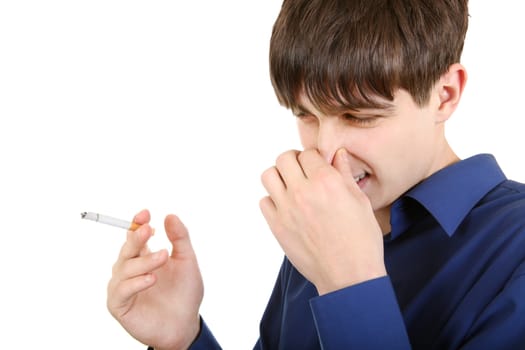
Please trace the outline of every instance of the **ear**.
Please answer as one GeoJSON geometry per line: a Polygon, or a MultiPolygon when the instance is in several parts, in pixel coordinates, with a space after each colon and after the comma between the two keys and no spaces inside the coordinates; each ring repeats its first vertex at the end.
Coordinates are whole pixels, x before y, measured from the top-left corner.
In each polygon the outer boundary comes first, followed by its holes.
{"type": "Polygon", "coordinates": [[[467,73],[465,67],[458,63],[455,63],[449,67],[449,69],[440,79],[436,86],[439,99],[439,106],[436,117],[436,123],[440,123],[449,119],[449,118],[456,109],[459,103],[465,86],[467,81],[467,73]]]}

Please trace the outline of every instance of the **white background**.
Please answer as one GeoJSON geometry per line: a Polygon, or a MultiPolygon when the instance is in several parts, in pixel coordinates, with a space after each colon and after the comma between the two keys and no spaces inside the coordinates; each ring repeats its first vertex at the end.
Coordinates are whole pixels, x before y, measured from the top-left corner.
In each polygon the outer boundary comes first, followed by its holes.
{"type": "MultiPolygon", "coordinates": [[[[168,247],[161,228],[164,215],[178,213],[190,230],[207,288],[201,312],[225,349],[251,349],[257,338],[259,321],[272,288],[282,256],[258,209],[258,200],[264,194],[259,174],[273,163],[276,156],[286,149],[299,147],[293,117],[276,102],[269,79],[267,62],[269,35],[282,0],[170,1],[13,1],[0,1],[0,218],[2,234],[0,260],[0,347],[23,349],[144,349],[111,318],[105,307],[106,284],[126,232],[80,219],[80,211],[94,211],[129,219],[140,209],[150,208],[158,234],[152,239],[154,248],[168,247]]],[[[471,1],[471,22],[463,59],[470,76],[461,106],[450,121],[447,131],[452,145],[462,158],[481,152],[494,153],[509,177],[525,182],[523,123],[523,32],[523,21],[517,2],[508,0],[499,2],[471,1]]]]}

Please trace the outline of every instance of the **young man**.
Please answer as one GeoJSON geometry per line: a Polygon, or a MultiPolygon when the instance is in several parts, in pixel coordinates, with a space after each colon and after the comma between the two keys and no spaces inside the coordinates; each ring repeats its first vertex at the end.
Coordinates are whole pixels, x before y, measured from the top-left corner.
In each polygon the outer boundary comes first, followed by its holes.
{"type": "MultiPolygon", "coordinates": [[[[467,79],[466,69],[459,63],[468,22],[467,0],[392,0],[388,1],[334,0],[285,0],[273,31],[270,52],[271,77],[279,101],[297,116],[299,134],[305,150],[284,152],[261,177],[268,194],[260,203],[262,212],[286,256],[262,320],[256,349],[523,349],[525,343],[525,185],[507,180],[491,155],[480,155],[461,161],[445,140],[444,124],[457,108],[467,79]]],[[[165,228],[174,248],[170,257],[165,251],[150,253],[145,246],[151,234],[148,211],[142,211],[133,220],[142,226],[135,232],[129,232],[108,287],[108,309],[131,335],[157,349],[214,349],[220,347],[198,314],[204,288],[187,231],[179,219],[173,215],[166,217],[165,228]]]]}

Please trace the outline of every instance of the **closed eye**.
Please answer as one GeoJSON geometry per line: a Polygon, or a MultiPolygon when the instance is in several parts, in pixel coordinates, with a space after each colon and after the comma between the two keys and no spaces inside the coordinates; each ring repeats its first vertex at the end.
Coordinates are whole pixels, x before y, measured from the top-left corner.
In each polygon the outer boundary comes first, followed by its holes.
{"type": "Polygon", "coordinates": [[[356,116],[349,113],[346,113],[341,116],[348,122],[363,126],[371,126],[380,118],[377,116],[356,116]]]}
{"type": "Polygon", "coordinates": [[[296,118],[302,122],[308,122],[315,121],[318,119],[313,115],[308,113],[300,112],[294,114],[296,118]]]}

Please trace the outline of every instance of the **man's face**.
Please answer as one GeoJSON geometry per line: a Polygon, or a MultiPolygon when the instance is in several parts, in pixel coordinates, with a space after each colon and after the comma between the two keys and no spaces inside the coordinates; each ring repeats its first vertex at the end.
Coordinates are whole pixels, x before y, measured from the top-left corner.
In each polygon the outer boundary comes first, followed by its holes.
{"type": "Polygon", "coordinates": [[[316,109],[303,93],[300,97],[300,109],[293,112],[298,118],[298,131],[304,149],[317,149],[328,163],[332,163],[335,152],[342,147],[350,153],[350,164],[353,176],[364,193],[368,196],[375,211],[389,208],[391,203],[412,187],[445,165],[450,157],[450,150],[444,136],[444,123],[437,121],[437,111],[439,107],[439,99],[432,95],[429,103],[424,107],[419,107],[406,90],[398,90],[390,108],[341,112],[331,115],[325,115],[316,109]]]}

